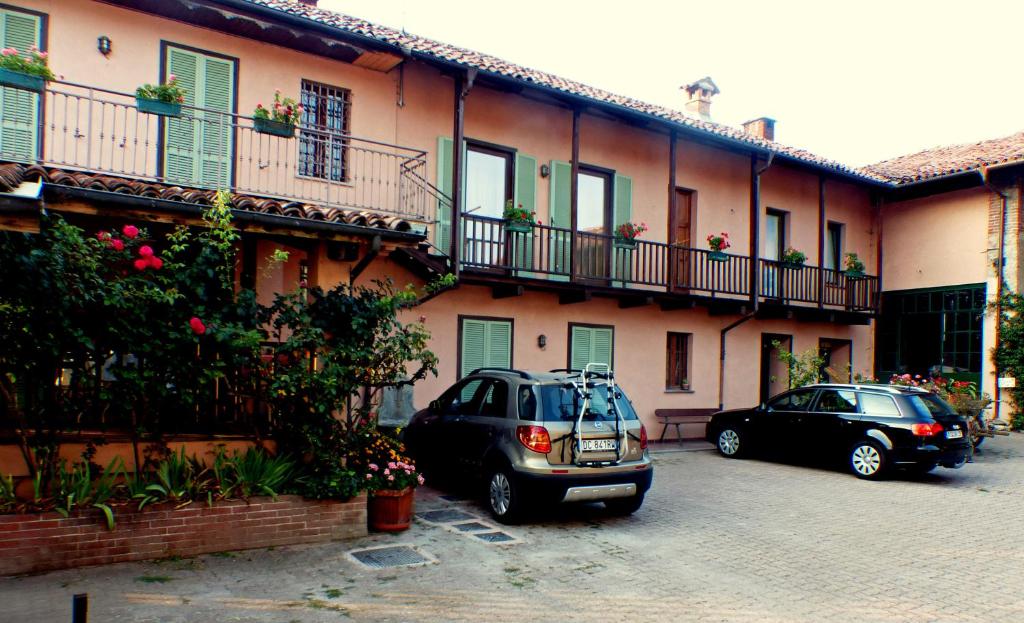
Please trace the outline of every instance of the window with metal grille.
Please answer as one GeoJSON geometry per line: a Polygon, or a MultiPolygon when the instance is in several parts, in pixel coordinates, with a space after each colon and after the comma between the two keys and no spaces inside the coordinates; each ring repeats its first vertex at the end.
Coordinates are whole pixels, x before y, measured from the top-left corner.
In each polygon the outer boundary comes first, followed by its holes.
{"type": "Polygon", "coordinates": [[[302,80],[300,102],[302,106],[301,128],[299,144],[299,175],[338,182],[349,181],[348,137],[350,130],[350,114],[351,94],[349,90],[310,81],[302,80]]]}
{"type": "Polygon", "coordinates": [[[690,334],[668,332],[667,337],[667,356],[666,389],[675,390],[690,390],[690,384],[688,372],[690,334]]]}

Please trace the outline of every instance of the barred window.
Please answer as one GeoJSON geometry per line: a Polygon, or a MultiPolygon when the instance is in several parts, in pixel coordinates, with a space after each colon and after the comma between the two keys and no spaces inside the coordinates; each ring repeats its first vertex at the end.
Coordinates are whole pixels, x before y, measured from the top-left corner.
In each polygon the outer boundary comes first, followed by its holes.
{"type": "Polygon", "coordinates": [[[351,94],[349,90],[310,81],[302,80],[300,102],[302,106],[301,129],[299,144],[299,175],[338,182],[349,181],[348,158],[348,137],[350,130],[350,114],[351,94]]]}

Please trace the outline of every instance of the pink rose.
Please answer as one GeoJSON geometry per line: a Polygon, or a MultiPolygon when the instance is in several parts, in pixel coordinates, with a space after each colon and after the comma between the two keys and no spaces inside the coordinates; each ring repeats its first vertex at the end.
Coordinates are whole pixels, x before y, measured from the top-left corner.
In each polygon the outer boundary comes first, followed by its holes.
{"type": "Polygon", "coordinates": [[[117,251],[124,251],[124,244],[122,240],[118,239],[114,239],[109,242],[110,246],[117,251]]]}
{"type": "Polygon", "coordinates": [[[148,267],[149,263],[146,259],[136,259],[133,264],[136,270],[141,271],[145,270],[148,267]]]}
{"type": "Polygon", "coordinates": [[[127,238],[132,239],[138,236],[139,232],[138,228],[133,225],[127,225],[123,227],[122,232],[127,238]]]}
{"type": "Polygon", "coordinates": [[[147,258],[152,257],[154,253],[152,248],[148,245],[144,245],[139,248],[138,252],[140,257],[147,258]]]}
{"type": "Polygon", "coordinates": [[[163,260],[157,256],[153,256],[149,258],[149,266],[155,270],[159,270],[163,265],[163,260]]]}

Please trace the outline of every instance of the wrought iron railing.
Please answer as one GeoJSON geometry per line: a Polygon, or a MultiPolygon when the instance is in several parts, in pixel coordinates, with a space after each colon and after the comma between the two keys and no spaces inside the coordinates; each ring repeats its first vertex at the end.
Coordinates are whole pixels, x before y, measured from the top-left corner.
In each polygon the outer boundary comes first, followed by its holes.
{"type": "MultiPolygon", "coordinates": [[[[750,297],[750,257],[685,247],[643,239],[627,242],[608,234],[581,232],[545,225],[515,225],[499,218],[465,214],[462,219],[461,263],[464,269],[516,277],[578,282],[589,285],[736,299],[750,297]]],[[[844,273],[811,266],[794,267],[770,260],[760,260],[758,275],[761,299],[793,305],[830,307],[853,311],[877,311],[879,298],[877,277],[851,277],[844,273]]]]}
{"type": "Polygon", "coordinates": [[[74,83],[51,82],[43,95],[16,89],[4,89],[16,105],[6,105],[0,144],[0,160],[36,163],[188,187],[230,190],[234,192],[330,207],[387,213],[422,222],[433,221],[438,199],[436,191],[426,182],[427,152],[314,127],[297,127],[288,137],[259,131],[250,117],[182,105],[179,116],[165,116],[140,110],[133,95],[74,83]]]}

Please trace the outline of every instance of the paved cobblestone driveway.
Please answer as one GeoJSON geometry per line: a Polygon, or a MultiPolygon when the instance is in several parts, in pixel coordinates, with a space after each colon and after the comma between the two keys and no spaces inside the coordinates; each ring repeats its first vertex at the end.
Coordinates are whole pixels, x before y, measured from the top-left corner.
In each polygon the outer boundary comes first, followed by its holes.
{"type": "MultiPolygon", "coordinates": [[[[92,621],[533,621],[658,621],[1024,622],[1024,545],[1019,526],[1024,514],[1024,435],[991,441],[976,462],[959,471],[941,470],[930,476],[866,483],[838,471],[758,461],[728,461],[708,451],[658,454],[656,482],[644,508],[632,518],[609,518],[597,507],[574,510],[508,530],[521,544],[493,546],[449,528],[420,522],[408,533],[329,545],[265,550],[187,560],[119,565],[0,580],[0,620],[68,622],[71,594],[90,593],[92,621]],[[436,565],[369,571],[352,562],[345,553],[358,546],[412,543],[439,559],[436,565]]],[[[473,503],[447,501],[424,489],[418,503],[420,511],[454,506],[484,516],[473,503]]]]}

